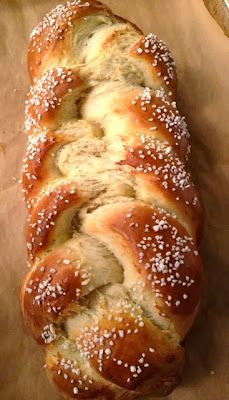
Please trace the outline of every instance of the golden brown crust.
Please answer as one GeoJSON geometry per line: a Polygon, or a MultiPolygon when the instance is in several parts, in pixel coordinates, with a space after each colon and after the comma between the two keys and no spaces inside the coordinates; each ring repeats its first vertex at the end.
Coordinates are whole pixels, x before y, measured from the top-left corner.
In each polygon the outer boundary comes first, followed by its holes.
{"type": "Polygon", "coordinates": [[[152,289],[159,293],[164,305],[164,310],[167,314],[184,315],[194,312],[200,301],[202,285],[202,266],[198,251],[192,239],[188,235],[184,228],[173,218],[161,210],[158,210],[148,206],[136,205],[130,210],[126,209],[108,219],[107,226],[127,241],[131,247],[134,255],[135,264],[140,272],[145,278],[152,285],[152,289]],[[138,224],[138,229],[133,228],[132,224],[138,224]]]}
{"type": "Polygon", "coordinates": [[[168,146],[158,141],[148,140],[142,137],[143,145],[133,148],[127,149],[127,154],[126,159],[120,162],[121,165],[130,165],[133,169],[133,174],[139,177],[145,190],[152,198],[161,196],[168,209],[172,209],[176,214],[181,216],[186,223],[190,234],[199,241],[199,235],[201,228],[201,223],[202,207],[190,175],[186,170],[186,167],[168,146]]]}
{"type": "Polygon", "coordinates": [[[70,135],[56,134],[45,130],[35,135],[29,134],[26,155],[24,162],[22,178],[24,196],[26,200],[28,208],[31,209],[36,201],[40,191],[44,185],[52,180],[60,177],[60,173],[55,164],[55,157],[59,149],[60,149],[67,144],[75,141],[75,137],[70,135]]]}
{"type": "Polygon", "coordinates": [[[51,339],[47,331],[46,335],[44,327],[54,323],[58,320],[62,318],[73,302],[77,302],[81,295],[82,284],[85,280],[80,272],[80,266],[78,261],[69,249],[63,248],[47,256],[40,261],[35,266],[27,276],[22,292],[24,293],[22,300],[24,317],[33,334],[34,338],[41,344],[48,344],[51,339]]]}
{"type": "MultiPolygon", "coordinates": [[[[32,259],[36,258],[42,252],[55,244],[56,237],[55,233],[58,227],[60,217],[62,216],[65,211],[72,213],[72,219],[76,210],[84,201],[78,189],[74,184],[64,183],[47,192],[38,202],[36,206],[33,209],[29,217],[28,225],[26,234],[27,240],[27,245],[29,257],[32,259]]],[[[69,226],[71,220],[70,218],[69,224],[63,228],[62,234],[65,234],[65,240],[70,237],[69,226]]],[[[66,220],[68,220],[67,215],[66,216],[66,220]]]]}
{"type": "Polygon", "coordinates": [[[26,157],[24,164],[22,181],[24,190],[25,198],[27,200],[27,204],[29,204],[29,198],[32,196],[37,194],[41,185],[41,181],[46,181],[54,175],[55,178],[55,172],[53,175],[53,168],[50,168],[50,164],[46,162],[49,155],[58,145],[59,140],[51,134],[42,133],[42,134],[36,136],[32,136],[27,146],[27,150],[26,157]]]}
{"type": "Polygon", "coordinates": [[[182,159],[186,159],[189,144],[188,140],[190,136],[187,127],[184,117],[181,116],[178,110],[175,102],[171,102],[167,96],[167,93],[162,89],[156,92],[155,95],[147,88],[144,90],[139,92],[139,94],[126,104],[128,104],[127,108],[132,115],[133,121],[140,127],[138,129],[145,128],[154,133],[162,135],[165,141],[170,144],[182,159]]]}
{"type": "MultiPolygon", "coordinates": [[[[84,356],[89,359],[93,368],[107,380],[125,389],[138,391],[138,387],[144,382],[151,379],[155,380],[151,384],[150,390],[147,394],[154,390],[155,395],[164,395],[171,391],[171,387],[163,384],[173,376],[175,385],[179,381],[183,362],[183,350],[175,345],[166,340],[161,331],[139,315],[134,315],[134,307],[126,305],[126,309],[122,311],[111,313],[106,317],[102,318],[98,325],[95,333],[95,327],[86,330],[81,334],[76,331],[76,337],[77,345],[84,356]],[[155,388],[151,387],[155,384],[155,388]],[[158,385],[158,392],[156,389],[158,385]]],[[[140,393],[144,393],[144,389],[140,393]]]]}
{"type": "MultiPolygon", "coordinates": [[[[62,393],[70,398],[76,398],[77,400],[96,399],[113,400],[115,397],[115,393],[107,386],[100,385],[91,379],[86,379],[79,373],[73,373],[76,371],[78,372],[77,368],[75,368],[74,363],[69,364],[65,364],[63,360],[57,360],[55,365],[48,366],[50,376],[54,383],[62,393]],[[66,365],[68,365],[66,369],[66,365]],[[66,376],[68,377],[66,380],[66,376]]],[[[132,398],[136,398],[134,393],[132,398]]]]}
{"type": "MultiPolygon", "coordinates": [[[[72,358],[66,358],[58,347],[56,352],[53,348],[48,354],[46,360],[47,369],[50,377],[54,383],[62,393],[70,398],[75,398],[79,400],[90,399],[96,399],[113,400],[116,396],[115,388],[118,393],[118,388],[113,387],[104,381],[99,382],[94,379],[94,376],[91,376],[89,370],[86,375],[80,363],[72,358]]],[[[135,398],[136,394],[132,392],[130,394],[126,392],[126,399],[131,400],[135,398]]]]}
{"type": "Polygon", "coordinates": [[[71,92],[76,89],[81,90],[85,89],[84,83],[80,78],[77,71],[74,71],[68,68],[53,68],[45,73],[40,80],[36,81],[35,85],[31,87],[30,91],[27,97],[25,111],[25,128],[28,133],[35,132],[43,127],[53,128],[57,128],[56,124],[58,119],[58,113],[61,108],[63,102],[67,95],[71,95],[71,92]]]}
{"type": "Polygon", "coordinates": [[[32,33],[28,53],[28,63],[30,79],[33,82],[35,78],[40,77],[45,67],[45,63],[49,58],[49,57],[61,54],[63,58],[66,47],[66,41],[70,40],[69,36],[74,23],[76,21],[89,15],[94,15],[100,13],[112,14],[109,8],[104,5],[100,2],[95,0],[83,1],[74,0],[76,1],[70,1],[65,4],[60,5],[53,9],[34,30],[32,33]]]}
{"type": "Polygon", "coordinates": [[[151,33],[139,41],[131,50],[131,54],[137,61],[144,62],[152,66],[151,71],[153,76],[153,80],[159,81],[162,87],[165,86],[175,95],[176,93],[177,79],[176,74],[175,63],[171,53],[165,44],[160,40],[155,35],[151,33]]]}

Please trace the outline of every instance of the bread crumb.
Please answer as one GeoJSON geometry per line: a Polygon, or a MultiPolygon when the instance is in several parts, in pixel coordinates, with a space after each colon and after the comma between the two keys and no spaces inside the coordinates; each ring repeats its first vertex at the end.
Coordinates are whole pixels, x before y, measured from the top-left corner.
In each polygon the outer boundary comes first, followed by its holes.
{"type": "Polygon", "coordinates": [[[215,375],[215,371],[213,370],[211,370],[210,373],[211,375],[215,375]]]}

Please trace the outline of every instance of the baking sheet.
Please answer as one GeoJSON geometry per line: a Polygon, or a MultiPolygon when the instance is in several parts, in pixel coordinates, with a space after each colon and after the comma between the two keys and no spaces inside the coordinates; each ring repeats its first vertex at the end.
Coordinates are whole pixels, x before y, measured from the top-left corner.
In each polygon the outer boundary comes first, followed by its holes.
{"type": "MultiPolygon", "coordinates": [[[[202,247],[206,271],[206,292],[202,313],[186,341],[187,359],[183,383],[168,399],[173,400],[229,400],[228,370],[229,350],[229,321],[228,317],[229,297],[229,166],[229,150],[228,113],[229,87],[228,75],[229,67],[229,41],[207,11],[202,0],[107,0],[106,2],[117,13],[134,21],[147,33],[153,31],[169,45],[177,62],[179,85],[178,102],[182,112],[186,114],[192,138],[192,168],[194,176],[200,190],[205,208],[205,230],[202,247]]],[[[60,400],[59,396],[49,383],[42,367],[43,363],[42,351],[25,332],[21,317],[18,298],[20,282],[26,271],[25,241],[23,235],[26,216],[25,206],[22,199],[21,188],[18,182],[26,139],[23,130],[23,113],[25,94],[29,86],[26,67],[26,54],[29,35],[32,29],[46,12],[56,5],[58,1],[38,0],[1,0],[0,17],[0,77],[1,85],[0,108],[0,262],[1,273],[0,278],[0,399],[9,400],[60,400]]]]}

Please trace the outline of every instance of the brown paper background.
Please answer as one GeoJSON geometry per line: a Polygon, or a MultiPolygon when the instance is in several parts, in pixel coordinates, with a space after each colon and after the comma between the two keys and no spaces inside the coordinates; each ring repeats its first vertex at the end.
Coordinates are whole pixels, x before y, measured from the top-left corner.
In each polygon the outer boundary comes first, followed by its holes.
{"type": "MultiPolygon", "coordinates": [[[[202,248],[206,271],[206,291],[202,313],[186,341],[187,357],[183,383],[168,399],[173,400],[229,400],[228,376],[229,366],[229,321],[228,317],[229,297],[229,158],[229,133],[227,129],[229,94],[229,41],[207,11],[201,0],[106,0],[107,4],[113,7],[115,12],[133,20],[147,33],[153,31],[167,42],[174,54],[177,63],[179,83],[178,102],[182,112],[186,114],[192,138],[192,168],[194,176],[200,190],[205,208],[205,230],[202,248]]],[[[25,94],[28,88],[28,82],[26,66],[26,55],[29,33],[42,16],[58,2],[54,0],[7,0],[0,0],[0,80],[1,84],[0,109],[0,259],[0,400],[60,400],[59,396],[50,385],[42,368],[43,360],[42,351],[25,332],[20,313],[20,308],[18,299],[20,282],[26,271],[25,241],[23,235],[26,213],[20,186],[14,178],[19,179],[26,138],[23,132],[23,113],[25,94]]]]}

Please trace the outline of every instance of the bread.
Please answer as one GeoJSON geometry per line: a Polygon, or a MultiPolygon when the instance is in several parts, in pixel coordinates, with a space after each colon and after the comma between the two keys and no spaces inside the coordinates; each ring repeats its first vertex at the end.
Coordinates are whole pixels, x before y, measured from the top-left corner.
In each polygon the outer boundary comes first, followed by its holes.
{"type": "Polygon", "coordinates": [[[85,399],[133,399],[142,395],[165,396],[180,382],[184,360],[183,340],[193,323],[199,308],[203,282],[203,271],[198,249],[202,227],[202,210],[199,197],[186,166],[189,149],[189,135],[184,117],[180,115],[176,103],[176,71],[172,56],[165,44],[152,34],[145,37],[135,25],[113,14],[109,8],[94,0],[74,0],[51,11],[31,34],[28,57],[29,72],[32,85],[26,101],[25,130],[29,137],[23,171],[23,187],[29,214],[27,229],[27,244],[30,269],[22,286],[21,300],[24,319],[33,336],[46,350],[46,366],[50,378],[66,398],[85,399]]]}

